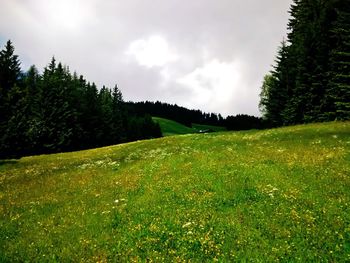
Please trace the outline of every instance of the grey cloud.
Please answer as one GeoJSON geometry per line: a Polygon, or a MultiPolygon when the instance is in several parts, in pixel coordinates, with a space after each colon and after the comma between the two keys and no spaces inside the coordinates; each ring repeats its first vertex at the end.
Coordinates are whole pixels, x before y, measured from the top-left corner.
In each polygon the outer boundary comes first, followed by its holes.
{"type": "MultiPolygon", "coordinates": [[[[76,70],[90,81],[95,81],[100,87],[104,84],[112,88],[118,82],[126,100],[160,100],[206,111],[210,110],[227,114],[245,113],[258,115],[258,98],[259,90],[264,74],[270,70],[279,43],[286,34],[286,26],[288,18],[288,10],[292,0],[247,0],[243,1],[229,0],[151,0],[105,1],[89,0],[53,0],[49,1],[31,0],[0,0],[0,40],[2,45],[8,38],[12,39],[25,68],[34,63],[40,68],[46,65],[53,54],[59,60],[69,65],[72,70],[76,70]],[[224,105],[214,101],[201,104],[191,104],[197,93],[189,86],[183,85],[176,80],[202,67],[214,60],[227,64],[237,60],[244,66],[239,72],[231,73],[240,75],[240,81],[226,94],[232,102],[224,105]],[[147,38],[155,35],[163,37],[179,57],[177,61],[163,67],[148,68],[140,65],[136,61],[126,57],[125,52],[133,41],[147,38]],[[85,12],[78,26],[70,28],[53,24],[46,8],[48,2],[57,2],[64,3],[79,15],[78,12],[85,12]],[[172,78],[165,81],[161,72],[167,67],[172,78]]],[[[67,24],[71,17],[67,17],[67,24]]]]}

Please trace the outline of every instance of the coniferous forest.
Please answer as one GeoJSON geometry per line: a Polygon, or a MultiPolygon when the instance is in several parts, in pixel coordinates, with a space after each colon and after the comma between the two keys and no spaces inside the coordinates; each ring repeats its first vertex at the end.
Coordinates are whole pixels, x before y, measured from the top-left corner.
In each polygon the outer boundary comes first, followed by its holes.
{"type": "Polygon", "coordinates": [[[152,116],[156,116],[171,119],[190,127],[192,123],[223,126],[230,130],[259,129],[265,127],[262,118],[246,115],[229,116],[224,119],[220,114],[210,113],[205,113],[199,110],[192,110],[176,105],[159,102],[124,102],[122,94],[116,84],[112,90],[104,86],[100,89],[93,83],[88,82],[82,75],[70,72],[69,68],[61,63],[57,63],[54,57],[41,74],[33,64],[26,73],[21,70],[20,62],[10,39],[0,53],[0,158],[11,158],[29,155],[78,150],[105,146],[142,139],[162,137],[161,129],[158,124],[152,121],[152,116]]]}
{"type": "Polygon", "coordinates": [[[150,116],[145,114],[136,116],[129,113],[124,103],[121,91],[115,86],[112,90],[103,86],[99,91],[94,83],[89,83],[83,76],[79,76],[75,73],[70,73],[69,68],[59,63],[53,58],[47,67],[45,67],[41,75],[34,65],[25,74],[21,71],[19,58],[14,53],[14,47],[9,40],[0,54],[0,126],[1,133],[0,138],[0,158],[5,158],[36,154],[76,150],[99,147],[140,139],[160,137],[161,133],[159,125],[153,122],[150,116]]]}
{"type": "Polygon", "coordinates": [[[281,43],[278,52],[273,70],[265,76],[262,88],[260,106],[265,119],[273,126],[289,125],[303,123],[350,119],[350,1],[346,0],[294,0],[290,10],[291,17],[288,26],[288,38],[281,43]]]}

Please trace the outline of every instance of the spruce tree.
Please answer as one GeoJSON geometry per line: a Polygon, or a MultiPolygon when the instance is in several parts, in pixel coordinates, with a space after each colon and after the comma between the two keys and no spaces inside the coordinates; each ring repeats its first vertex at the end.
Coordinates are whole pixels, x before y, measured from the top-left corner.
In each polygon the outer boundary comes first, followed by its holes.
{"type": "Polygon", "coordinates": [[[127,140],[127,138],[126,129],[128,120],[127,118],[122,94],[117,85],[115,85],[112,92],[112,124],[113,126],[111,135],[114,143],[119,143],[127,140]]]}
{"type": "Polygon", "coordinates": [[[60,62],[56,67],[56,61],[53,57],[48,67],[44,70],[42,86],[43,98],[41,105],[41,108],[43,120],[42,143],[47,152],[68,150],[73,136],[71,124],[72,111],[68,102],[67,73],[60,62]]]}
{"type": "Polygon", "coordinates": [[[284,119],[286,115],[286,102],[287,104],[290,83],[289,76],[288,51],[285,41],[283,41],[279,49],[278,54],[276,61],[276,65],[271,73],[265,76],[260,97],[261,97],[260,106],[264,114],[264,118],[268,120],[273,126],[278,126],[284,124],[284,119]]]}
{"type": "Polygon", "coordinates": [[[337,1],[335,7],[335,20],[332,24],[330,32],[330,38],[332,45],[332,49],[330,55],[330,65],[328,74],[329,78],[326,95],[324,99],[325,106],[324,119],[333,120],[331,119],[345,120],[350,119],[350,3],[347,1],[337,1]]]}
{"type": "Polygon", "coordinates": [[[28,143],[27,147],[27,151],[31,153],[36,153],[41,152],[42,148],[40,144],[40,134],[42,129],[43,119],[41,112],[41,102],[44,98],[42,97],[41,82],[41,77],[36,67],[33,64],[29,69],[25,75],[24,81],[24,85],[27,98],[27,106],[26,115],[28,126],[26,131],[26,135],[28,143]]]}
{"type": "Polygon", "coordinates": [[[2,155],[4,158],[11,147],[9,139],[14,128],[9,126],[9,122],[11,118],[11,100],[13,103],[13,98],[10,99],[10,93],[12,89],[16,89],[16,92],[12,92],[11,97],[18,97],[13,94],[18,92],[20,88],[18,85],[20,81],[21,71],[18,56],[14,54],[14,48],[11,41],[8,40],[3,50],[0,51],[0,159],[2,155]]]}
{"type": "MultiPolygon", "coordinates": [[[[282,125],[339,119],[349,119],[350,113],[349,75],[350,51],[350,23],[349,8],[350,2],[345,0],[295,0],[290,9],[291,18],[288,25],[288,45],[281,48],[278,54],[275,68],[272,73],[274,85],[270,79],[268,97],[262,96],[261,101],[265,115],[272,123],[282,125]],[[283,110],[281,105],[285,105],[283,110]]],[[[263,87],[267,86],[265,78],[263,87]]],[[[262,94],[267,94],[263,89],[262,94]]]]}

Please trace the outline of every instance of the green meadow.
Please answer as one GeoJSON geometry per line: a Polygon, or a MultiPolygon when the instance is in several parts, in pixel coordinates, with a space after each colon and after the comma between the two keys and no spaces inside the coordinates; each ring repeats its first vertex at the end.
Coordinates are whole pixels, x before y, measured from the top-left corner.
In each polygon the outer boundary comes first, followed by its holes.
{"type": "Polygon", "coordinates": [[[300,262],[350,262],[350,122],[333,122],[331,123],[304,125],[260,131],[226,132],[173,136],[77,152],[28,157],[0,162],[0,262],[108,262],[131,261],[180,262],[184,261],[201,262],[205,261],[300,262]]]}
{"type": "Polygon", "coordinates": [[[163,118],[157,117],[152,117],[153,121],[157,122],[159,125],[161,129],[163,136],[171,136],[175,135],[188,134],[195,133],[198,131],[194,129],[186,126],[175,121],[163,118]]]}

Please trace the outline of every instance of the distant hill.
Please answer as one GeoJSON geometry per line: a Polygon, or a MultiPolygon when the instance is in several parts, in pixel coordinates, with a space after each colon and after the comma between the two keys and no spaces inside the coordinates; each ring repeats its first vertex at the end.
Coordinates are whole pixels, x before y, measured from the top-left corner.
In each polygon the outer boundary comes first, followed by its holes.
{"type": "Polygon", "coordinates": [[[175,121],[163,118],[156,117],[152,117],[153,121],[157,122],[160,126],[163,136],[167,136],[185,134],[195,133],[198,131],[197,130],[190,128],[186,126],[175,121]]]}
{"type": "Polygon", "coordinates": [[[175,121],[163,118],[157,117],[152,117],[153,121],[154,121],[159,124],[163,135],[164,136],[178,135],[185,134],[197,133],[206,132],[213,132],[226,131],[225,127],[210,125],[192,124],[192,128],[186,126],[182,124],[175,121]]]}

